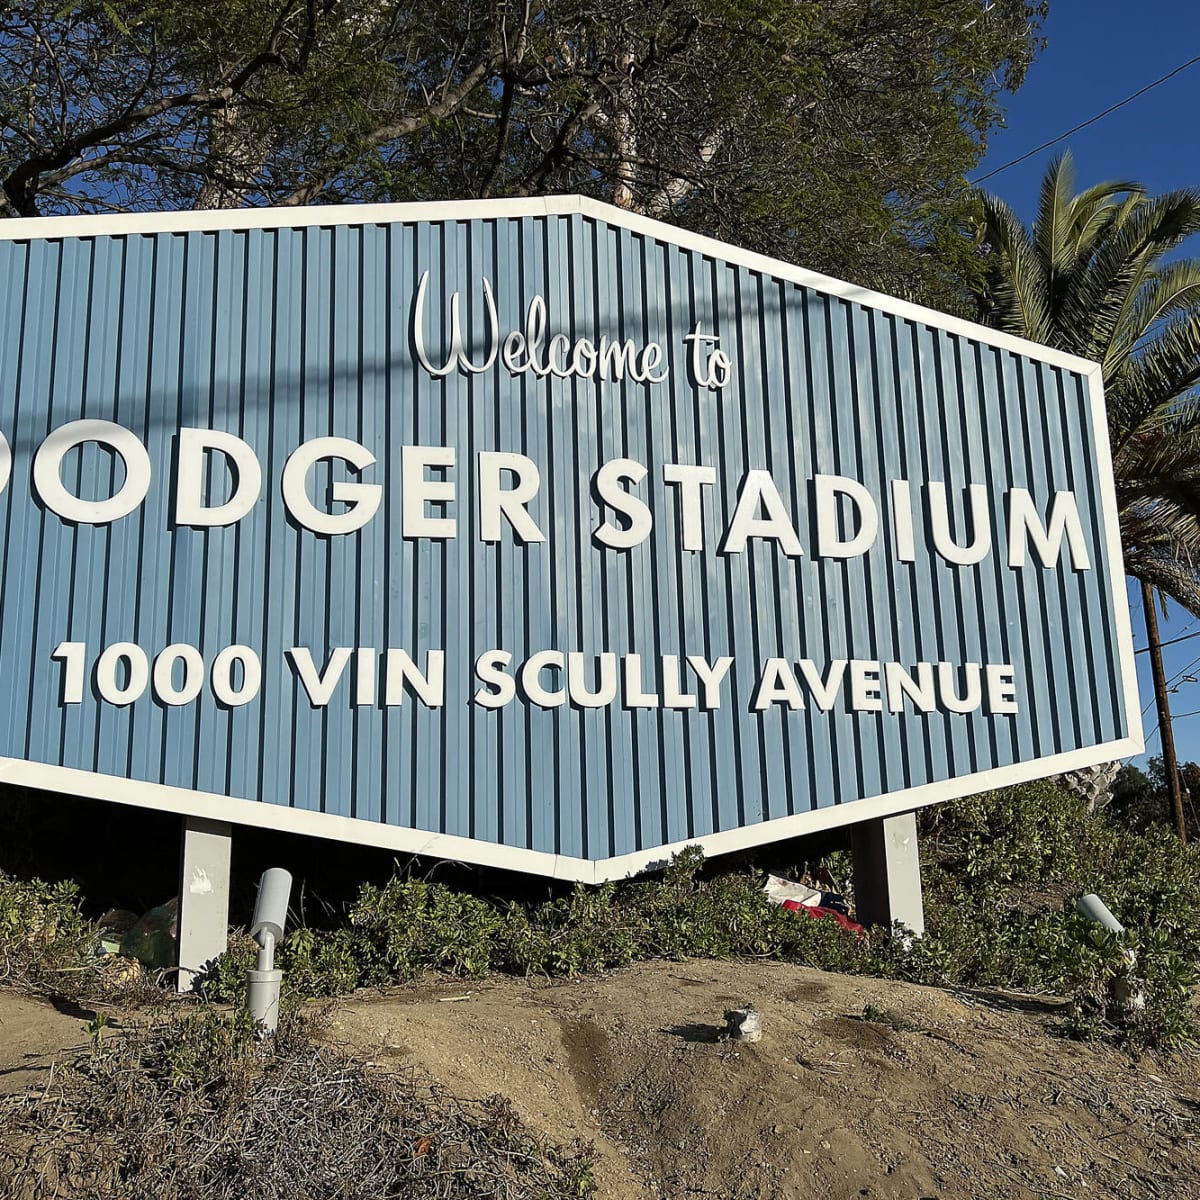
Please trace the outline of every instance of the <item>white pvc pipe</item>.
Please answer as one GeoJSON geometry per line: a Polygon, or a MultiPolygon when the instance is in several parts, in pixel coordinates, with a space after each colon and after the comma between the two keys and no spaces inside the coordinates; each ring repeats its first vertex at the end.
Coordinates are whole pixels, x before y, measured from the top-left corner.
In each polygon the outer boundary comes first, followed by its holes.
{"type": "Polygon", "coordinates": [[[1113,932],[1118,933],[1124,932],[1125,927],[1121,924],[1099,897],[1094,894],[1086,894],[1077,902],[1076,909],[1084,916],[1113,932]]]}

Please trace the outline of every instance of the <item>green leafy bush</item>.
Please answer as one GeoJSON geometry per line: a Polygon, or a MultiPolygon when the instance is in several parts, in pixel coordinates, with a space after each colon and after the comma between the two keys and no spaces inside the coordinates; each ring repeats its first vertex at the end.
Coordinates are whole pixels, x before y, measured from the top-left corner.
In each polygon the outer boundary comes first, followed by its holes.
{"type": "Polygon", "coordinates": [[[362,935],[355,943],[365,951],[365,981],[372,982],[395,979],[410,979],[427,970],[441,970],[461,975],[479,976],[492,966],[492,946],[504,919],[495,905],[467,893],[457,892],[443,885],[395,877],[381,888],[365,884],[350,914],[351,927],[362,935]]]}
{"type": "MultiPolygon", "coordinates": [[[[918,941],[881,930],[859,937],[827,919],[813,920],[767,902],[763,874],[751,867],[716,872],[696,847],[685,849],[659,876],[582,888],[542,902],[501,902],[399,874],[382,886],[364,885],[343,926],[329,930],[302,926],[285,937],[276,954],[292,1001],[407,980],[429,970],[474,978],[490,970],[566,976],[615,968],[643,959],[767,957],[834,970],[940,985],[1013,988],[1069,996],[1068,1033],[1113,1035],[1136,1045],[1163,1046],[1196,1040],[1193,1000],[1200,943],[1200,854],[1163,831],[1137,832],[1088,811],[1076,797],[1046,782],[956,801],[921,813],[927,931],[918,941]],[[1074,911],[1074,901],[1088,890],[1098,892],[1130,930],[1118,944],[1074,911]],[[1146,1000],[1134,1008],[1120,1000],[1129,985],[1146,1000]]],[[[73,888],[0,881],[0,981],[75,978],[80,987],[95,986],[94,927],[80,917],[73,888]]],[[[209,998],[237,1002],[256,953],[253,942],[241,935],[204,982],[209,998]]],[[[836,852],[839,873],[848,874],[844,853],[836,852]]]]}
{"type": "Polygon", "coordinates": [[[1091,812],[1072,794],[1045,781],[958,801],[923,815],[923,851],[935,857],[926,874],[928,933],[905,970],[930,982],[1021,988],[1071,996],[1067,1030],[1076,1035],[1110,1032],[1134,1045],[1154,1047],[1197,1041],[1198,1027],[1192,998],[1200,964],[1200,855],[1163,829],[1136,832],[1091,812]],[[1074,913],[1074,901],[1087,891],[1099,894],[1128,929],[1121,938],[1115,937],[1074,913]],[[1132,1007],[1122,999],[1132,987],[1144,998],[1144,1006],[1132,1007]]]}
{"type": "Polygon", "coordinates": [[[1089,814],[1082,799],[1046,780],[969,797],[922,811],[923,850],[931,844],[945,856],[953,857],[956,876],[966,883],[995,885],[1057,881],[1074,876],[1094,854],[1098,819],[1089,814]]]}
{"type": "Polygon", "coordinates": [[[542,903],[495,903],[439,885],[397,877],[382,887],[364,886],[346,927],[329,932],[301,928],[285,941],[280,954],[291,987],[311,997],[404,980],[428,969],[473,977],[489,970],[566,976],[620,967],[643,958],[770,957],[825,969],[901,978],[929,984],[1012,988],[1072,996],[1067,1029],[1074,1034],[1107,1032],[1144,1046],[1174,1044],[1194,1037],[1191,998],[1200,933],[1200,858],[1165,835],[1133,833],[1089,812],[1074,796],[1046,782],[961,800],[922,814],[928,933],[918,941],[879,930],[860,938],[829,920],[812,920],[770,904],[763,893],[764,875],[753,869],[713,873],[698,848],[688,848],[658,877],[584,888],[542,903]],[[1137,949],[1144,1008],[1126,1011],[1111,997],[1121,978],[1119,963],[1095,927],[1073,911],[1074,900],[1085,891],[1098,891],[1131,928],[1127,943],[1137,949]]]}
{"type": "Polygon", "coordinates": [[[101,953],[102,927],[83,916],[78,888],[73,882],[46,883],[39,880],[22,880],[0,872],[0,986],[44,993],[70,999],[98,999],[134,1003],[159,996],[158,976],[148,972],[130,958],[101,953]]]}
{"type": "Polygon", "coordinates": [[[81,916],[77,887],[71,883],[47,884],[37,880],[22,881],[0,873],[0,985],[23,987],[41,987],[72,994],[96,980],[100,974],[95,957],[100,938],[99,929],[81,916]]]}

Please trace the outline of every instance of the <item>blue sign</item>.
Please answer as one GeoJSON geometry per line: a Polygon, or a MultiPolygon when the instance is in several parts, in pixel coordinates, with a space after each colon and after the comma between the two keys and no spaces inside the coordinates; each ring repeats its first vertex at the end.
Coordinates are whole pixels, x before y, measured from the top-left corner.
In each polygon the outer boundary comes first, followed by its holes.
{"type": "Polygon", "coordinates": [[[578,197],[556,200],[14,220],[0,223],[0,673],[0,772],[11,783],[589,881],[624,875],[693,842],[714,854],[1136,753],[1143,746],[1099,367],[1075,358],[818,276],[578,197]]]}

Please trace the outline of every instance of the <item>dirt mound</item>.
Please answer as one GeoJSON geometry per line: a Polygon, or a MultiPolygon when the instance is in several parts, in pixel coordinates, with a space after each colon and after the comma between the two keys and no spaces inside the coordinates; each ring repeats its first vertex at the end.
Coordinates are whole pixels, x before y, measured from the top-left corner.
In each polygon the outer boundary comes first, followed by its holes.
{"type": "Polygon", "coordinates": [[[779,963],[647,963],[604,978],[549,982],[491,978],[480,984],[425,985],[346,1002],[333,1013],[330,1034],[379,1062],[410,1063],[461,1094],[503,1093],[528,1123],[556,1140],[591,1139],[596,1147],[599,1196],[619,1200],[653,1196],[743,1198],[950,1198],[1100,1197],[1200,1197],[1200,1146],[1194,1138],[1200,1102],[1200,1075],[1195,1058],[1137,1065],[1120,1050],[1058,1037],[1058,1004],[994,993],[961,993],[827,974],[779,963]],[[764,1039],[751,1045],[719,1040],[724,1010],[750,1001],[763,1013],[764,1039]]]}
{"type": "MultiPolygon", "coordinates": [[[[827,974],[780,963],[689,962],[643,964],[612,975],[565,982],[491,977],[483,981],[428,981],[380,995],[360,993],[330,1010],[322,1038],[362,1066],[471,1098],[501,1094],[542,1143],[593,1142],[597,1195],[607,1200],[673,1197],[917,1200],[1137,1197],[1200,1198],[1200,1067],[1194,1057],[1136,1063],[1117,1048],[1069,1041],[1057,1034],[1057,1002],[992,993],[961,993],[827,974]],[[722,1040],[723,1012],[748,1001],[763,1013],[763,1041],[750,1045],[722,1040]]],[[[0,1085],[43,1088],[53,1050],[87,1042],[78,1016],[0,992],[0,1085]]]]}

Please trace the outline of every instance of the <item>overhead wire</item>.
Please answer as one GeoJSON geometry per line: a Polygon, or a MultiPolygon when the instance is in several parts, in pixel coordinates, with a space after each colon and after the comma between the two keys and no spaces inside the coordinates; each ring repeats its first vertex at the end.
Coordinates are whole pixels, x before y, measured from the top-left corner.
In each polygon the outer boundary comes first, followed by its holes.
{"type": "MultiPolygon", "coordinates": [[[[1160,648],[1164,648],[1185,641],[1200,637],[1200,630],[1196,632],[1177,637],[1166,641],[1160,642],[1160,648]]],[[[1145,646],[1135,649],[1135,654],[1147,653],[1151,647],[1145,646]]],[[[1195,624],[1194,620],[1191,624],[1195,624]]]]}
{"type": "Polygon", "coordinates": [[[975,186],[1053,146],[1075,133],[1092,125],[1156,88],[1184,71],[1200,62],[1200,55],[1197,55],[1100,112],[1041,144],[970,182],[975,186]]]}
{"type": "Polygon", "coordinates": [[[1186,665],[1175,672],[1166,682],[1168,688],[1181,680],[1194,668],[1200,663],[1200,656],[1199,655],[1186,665]]]}
{"type": "MultiPolygon", "coordinates": [[[[1016,165],[1057,144],[1073,134],[1087,128],[1129,104],[1200,62],[1200,55],[1196,55],[1117,102],[1041,144],[987,172],[970,182],[972,186],[977,186],[1016,165]]],[[[1160,643],[1160,649],[1180,643],[1200,636],[1199,630],[1160,643]]],[[[1200,663],[1199,656],[1168,681],[1167,686],[1178,681],[1194,666],[1200,663]]],[[[1200,714],[1199,709],[1192,712],[1172,716],[1172,720],[1183,719],[1200,714]]],[[[1146,736],[1147,741],[1158,731],[1159,725],[1157,721],[1146,736]]],[[[1143,717],[1156,702],[1152,699],[1142,710],[1143,717]]],[[[1135,648],[1135,654],[1148,653],[1150,646],[1135,648]]]]}
{"type": "MultiPolygon", "coordinates": [[[[1150,92],[1200,62],[1200,55],[1195,55],[1127,96],[1083,121],[1076,124],[1061,133],[969,182],[976,186],[1054,146],[1068,137],[1096,123],[1150,92]]],[[[1180,643],[1200,636],[1199,630],[1160,643],[1160,649],[1180,643]]],[[[1184,677],[1190,669],[1200,663],[1200,655],[1169,680],[1167,686],[1174,684],[1184,677]]],[[[1199,709],[1171,719],[1180,719],[1200,714],[1199,709]]],[[[1135,649],[1136,654],[1149,652],[1150,646],[1135,649]]],[[[1147,741],[1158,729],[1158,721],[1147,736],[1147,741]]],[[[1142,711],[1144,715],[1154,703],[1152,699],[1142,711]]]]}
{"type": "MultiPolygon", "coordinates": [[[[1169,679],[1164,681],[1164,686],[1168,691],[1175,684],[1182,680],[1192,668],[1200,664],[1200,655],[1189,663],[1169,679]]],[[[1143,717],[1156,703],[1156,697],[1152,697],[1150,701],[1143,707],[1142,712],[1143,717]]],[[[1172,720],[1177,719],[1175,714],[1171,714],[1172,720]]],[[[1155,730],[1159,725],[1156,721],[1155,730]]]]}
{"type": "MultiPolygon", "coordinates": [[[[1144,739],[1148,753],[1149,744],[1155,735],[1159,732],[1160,722],[1156,721],[1149,731],[1145,733],[1144,739]]],[[[1172,724],[1176,721],[1200,715],[1200,708],[1183,714],[1172,714],[1172,724]]],[[[1161,748],[1161,737],[1160,739],[1160,750],[1161,748]]]]}

